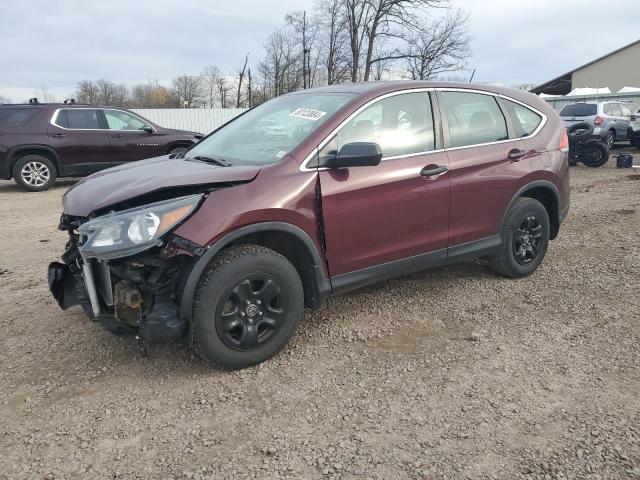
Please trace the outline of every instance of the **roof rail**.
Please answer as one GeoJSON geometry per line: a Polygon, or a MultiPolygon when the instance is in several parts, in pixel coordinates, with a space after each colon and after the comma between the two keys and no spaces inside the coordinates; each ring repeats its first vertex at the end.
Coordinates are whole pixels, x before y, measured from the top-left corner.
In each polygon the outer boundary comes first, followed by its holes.
{"type": "Polygon", "coordinates": [[[38,98],[34,97],[29,99],[29,104],[34,105],[35,105],[39,104],[38,98]]]}

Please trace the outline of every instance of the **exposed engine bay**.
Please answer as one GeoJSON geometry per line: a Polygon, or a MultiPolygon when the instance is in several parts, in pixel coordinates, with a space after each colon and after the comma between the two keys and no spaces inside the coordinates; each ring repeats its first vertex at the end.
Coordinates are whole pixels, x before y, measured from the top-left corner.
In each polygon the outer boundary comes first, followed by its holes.
{"type": "Polygon", "coordinates": [[[62,259],[64,263],[55,262],[49,265],[49,286],[61,308],[65,309],[79,304],[91,319],[98,322],[113,333],[121,335],[134,335],[151,343],[179,341],[184,338],[188,330],[187,320],[180,318],[179,312],[181,285],[186,279],[193,265],[204,249],[183,238],[170,234],[162,244],[130,257],[105,260],[96,258],[84,259],[80,252],[82,239],[77,230],[87,219],[62,215],[59,229],[68,231],[69,237],[62,259]]]}

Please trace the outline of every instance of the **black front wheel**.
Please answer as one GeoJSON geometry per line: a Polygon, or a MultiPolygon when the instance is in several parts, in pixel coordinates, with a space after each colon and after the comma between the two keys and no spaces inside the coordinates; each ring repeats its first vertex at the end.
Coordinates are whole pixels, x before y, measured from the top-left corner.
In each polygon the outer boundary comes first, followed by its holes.
{"type": "Polygon", "coordinates": [[[489,263],[495,271],[507,277],[516,278],[527,276],[537,269],[545,256],[549,241],[550,233],[550,222],[546,208],[538,200],[524,197],[518,199],[511,207],[507,213],[501,231],[501,244],[499,252],[495,255],[489,258],[489,263]]]}
{"type": "Polygon", "coordinates": [[[194,312],[194,344],[203,357],[224,368],[237,369],[248,367],[267,360],[279,352],[288,342],[293,335],[302,316],[304,305],[302,284],[296,268],[283,256],[272,250],[256,245],[230,247],[215,257],[203,275],[196,293],[194,312]]]}

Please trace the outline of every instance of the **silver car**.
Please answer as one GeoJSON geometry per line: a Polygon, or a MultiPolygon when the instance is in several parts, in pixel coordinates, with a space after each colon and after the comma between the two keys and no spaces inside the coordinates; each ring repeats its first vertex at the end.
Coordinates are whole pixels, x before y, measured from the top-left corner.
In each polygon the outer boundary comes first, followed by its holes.
{"type": "Polygon", "coordinates": [[[585,122],[594,127],[593,135],[601,138],[608,148],[612,147],[615,141],[630,140],[629,133],[632,119],[630,118],[635,115],[631,108],[625,103],[617,101],[602,101],[600,102],[577,102],[565,105],[559,113],[568,127],[577,123],[585,122]]]}

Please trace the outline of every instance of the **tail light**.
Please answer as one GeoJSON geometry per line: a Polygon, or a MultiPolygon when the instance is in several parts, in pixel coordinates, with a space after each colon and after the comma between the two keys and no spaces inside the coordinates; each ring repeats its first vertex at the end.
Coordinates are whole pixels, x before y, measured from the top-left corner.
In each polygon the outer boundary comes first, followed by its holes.
{"type": "Polygon", "coordinates": [[[568,137],[567,130],[563,128],[560,141],[559,148],[560,150],[564,152],[568,152],[569,148],[569,142],[568,137]]]}
{"type": "Polygon", "coordinates": [[[594,124],[597,126],[599,126],[603,124],[605,120],[602,116],[596,116],[594,120],[594,124]]]}

